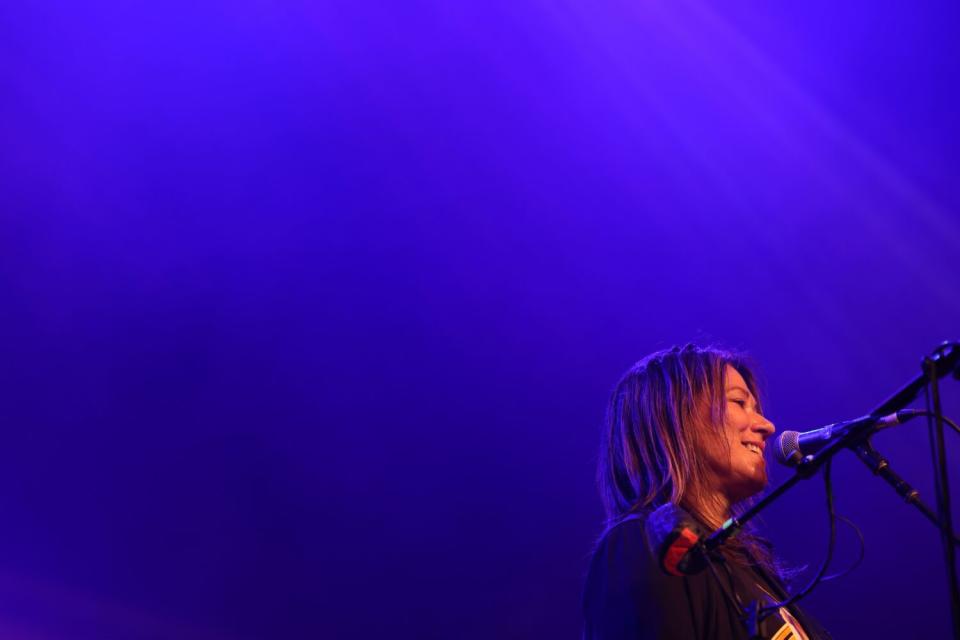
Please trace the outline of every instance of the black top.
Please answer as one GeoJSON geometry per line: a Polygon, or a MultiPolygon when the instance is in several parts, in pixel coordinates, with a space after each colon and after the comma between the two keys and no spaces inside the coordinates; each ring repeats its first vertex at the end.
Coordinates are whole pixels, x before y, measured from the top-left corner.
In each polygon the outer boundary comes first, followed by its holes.
{"type": "MultiPolygon", "coordinates": [[[[783,601],[786,595],[779,582],[756,567],[750,568],[718,559],[713,563],[715,572],[708,569],[694,575],[678,577],[663,572],[646,544],[643,521],[640,517],[630,517],[604,533],[594,553],[587,576],[583,600],[585,622],[584,640],[715,640],[749,640],[750,635],[743,621],[744,611],[741,606],[757,600],[761,606],[772,604],[771,596],[783,601]]],[[[795,606],[785,615],[771,614],[759,626],[761,639],[798,640],[784,618],[794,617],[810,640],[827,640],[830,636],[795,606]]]]}

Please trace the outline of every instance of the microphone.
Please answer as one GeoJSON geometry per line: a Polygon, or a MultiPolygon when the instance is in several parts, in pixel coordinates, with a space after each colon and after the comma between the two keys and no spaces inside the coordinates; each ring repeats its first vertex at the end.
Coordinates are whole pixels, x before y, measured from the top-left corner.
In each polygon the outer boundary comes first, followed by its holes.
{"type": "Polygon", "coordinates": [[[681,508],[671,503],[667,503],[652,512],[646,519],[645,524],[646,540],[653,556],[657,558],[661,570],[671,575],[678,576],[689,575],[697,573],[706,567],[706,558],[704,550],[700,543],[704,533],[702,527],[691,515],[681,508]]]}
{"type": "Polygon", "coordinates": [[[882,417],[867,415],[851,420],[843,421],[805,432],[785,431],[776,440],[774,449],[776,458],[778,462],[787,466],[796,466],[806,456],[815,453],[852,430],[872,422],[873,431],[898,425],[925,413],[918,410],[905,409],[882,417]]]}

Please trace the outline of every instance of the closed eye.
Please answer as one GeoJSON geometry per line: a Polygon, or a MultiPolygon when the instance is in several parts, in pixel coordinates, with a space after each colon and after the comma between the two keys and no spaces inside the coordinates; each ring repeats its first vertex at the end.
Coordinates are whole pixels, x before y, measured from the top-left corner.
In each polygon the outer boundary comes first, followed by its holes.
{"type": "Polygon", "coordinates": [[[734,403],[738,405],[742,408],[746,408],[746,400],[734,399],[730,399],[729,401],[734,403]]]}

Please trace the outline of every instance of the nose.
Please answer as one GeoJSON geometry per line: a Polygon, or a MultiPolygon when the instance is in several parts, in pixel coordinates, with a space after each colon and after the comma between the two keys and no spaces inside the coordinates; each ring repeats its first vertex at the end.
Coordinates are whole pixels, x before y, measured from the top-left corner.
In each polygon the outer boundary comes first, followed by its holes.
{"type": "Polygon", "coordinates": [[[752,430],[762,435],[765,440],[770,437],[775,433],[776,429],[773,423],[764,416],[758,415],[756,420],[751,427],[752,430]]]}

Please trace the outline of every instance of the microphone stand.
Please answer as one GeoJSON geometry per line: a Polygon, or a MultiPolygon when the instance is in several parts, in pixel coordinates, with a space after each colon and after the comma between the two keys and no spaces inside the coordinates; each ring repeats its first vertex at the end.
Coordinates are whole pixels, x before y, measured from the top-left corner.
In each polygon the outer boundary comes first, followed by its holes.
{"type": "Polygon", "coordinates": [[[873,473],[885,479],[908,503],[917,507],[938,529],[940,533],[949,589],[954,640],[960,640],[960,591],[956,563],[956,547],[958,541],[953,529],[949,493],[949,487],[942,415],[939,391],[939,380],[952,372],[955,379],[960,379],[960,342],[943,342],[933,353],[923,359],[921,372],[883,403],[872,411],[870,415],[882,415],[902,409],[916,399],[921,389],[926,388],[928,410],[935,418],[928,420],[931,446],[934,460],[934,473],[937,510],[936,514],[920,500],[918,492],[891,470],[887,462],[872,446],[868,437],[852,449],[873,473]]]}
{"type": "Polygon", "coordinates": [[[928,408],[933,414],[933,419],[928,418],[928,427],[935,464],[935,484],[940,534],[947,572],[948,586],[950,591],[951,611],[955,638],[960,639],[960,585],[958,581],[956,562],[956,552],[949,494],[949,485],[945,447],[943,418],[940,400],[936,361],[929,357],[924,359],[924,366],[930,379],[930,383],[927,388],[927,400],[928,408]]]}
{"type": "Polygon", "coordinates": [[[929,356],[924,358],[922,371],[864,418],[814,455],[805,456],[796,466],[795,474],[752,506],[740,516],[728,519],[722,526],[696,545],[705,553],[714,551],[738,531],[745,524],[801,480],[808,479],[841,449],[850,448],[867,466],[895,489],[906,501],[919,509],[941,532],[950,590],[954,640],[960,640],[960,597],[955,560],[955,545],[960,543],[953,531],[950,515],[945,452],[943,445],[943,427],[937,381],[950,373],[960,380],[960,343],[944,342],[929,356]],[[936,431],[931,427],[937,471],[936,475],[938,515],[919,499],[919,493],[892,469],[889,464],[873,447],[869,440],[875,425],[882,417],[906,408],[928,384],[931,388],[932,411],[936,416],[936,431]]]}

